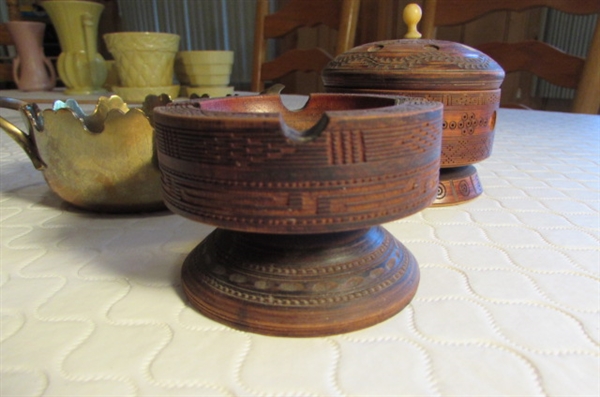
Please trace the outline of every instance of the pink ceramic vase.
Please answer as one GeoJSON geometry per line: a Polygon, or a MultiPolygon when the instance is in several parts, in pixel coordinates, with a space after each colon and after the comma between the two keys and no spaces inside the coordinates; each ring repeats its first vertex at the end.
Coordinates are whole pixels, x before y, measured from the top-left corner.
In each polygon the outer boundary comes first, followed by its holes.
{"type": "Polygon", "coordinates": [[[41,91],[50,90],[56,86],[56,74],[53,66],[49,59],[45,57],[42,45],[45,26],[43,22],[21,21],[11,21],[6,24],[16,48],[17,56],[13,61],[13,77],[18,88],[23,91],[41,91]]]}

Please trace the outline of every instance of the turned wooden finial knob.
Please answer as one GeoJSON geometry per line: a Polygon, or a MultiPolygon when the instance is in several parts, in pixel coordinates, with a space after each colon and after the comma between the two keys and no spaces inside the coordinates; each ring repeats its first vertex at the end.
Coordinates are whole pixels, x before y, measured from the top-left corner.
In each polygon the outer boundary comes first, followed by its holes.
{"type": "Polygon", "coordinates": [[[417,25],[420,21],[422,16],[422,11],[419,5],[414,3],[410,3],[404,8],[403,13],[403,20],[407,26],[408,30],[404,37],[408,39],[417,39],[422,37],[421,33],[417,29],[417,25]]]}

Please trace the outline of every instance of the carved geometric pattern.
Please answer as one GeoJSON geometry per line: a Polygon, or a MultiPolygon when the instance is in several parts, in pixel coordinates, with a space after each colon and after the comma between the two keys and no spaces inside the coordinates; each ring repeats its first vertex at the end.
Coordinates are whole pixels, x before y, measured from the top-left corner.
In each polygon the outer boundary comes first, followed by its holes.
{"type": "MultiPolygon", "coordinates": [[[[305,131],[307,123],[294,123],[294,117],[287,115],[287,124],[271,113],[257,113],[231,112],[231,119],[221,120],[223,112],[212,111],[209,103],[234,104],[235,97],[226,102],[206,101],[203,109],[191,105],[170,107],[158,113],[155,122],[159,165],[163,175],[163,195],[168,206],[176,212],[195,220],[230,229],[257,232],[295,233],[340,231],[371,226],[411,214],[433,202],[440,166],[439,152],[442,141],[441,131],[441,105],[412,99],[398,103],[392,98],[384,99],[395,106],[380,106],[377,110],[379,118],[362,105],[351,111],[334,111],[324,116],[312,115],[311,124],[320,126],[305,131]]],[[[312,99],[327,98],[326,94],[312,99]]]]}
{"type": "Polygon", "coordinates": [[[157,144],[160,151],[169,156],[182,160],[210,165],[235,165],[241,167],[257,165],[264,167],[280,167],[278,160],[285,159],[289,163],[301,166],[319,166],[367,162],[371,158],[380,161],[395,158],[403,153],[422,153],[428,151],[439,140],[435,122],[424,125],[415,123],[415,133],[400,139],[395,138],[393,134],[398,128],[394,126],[385,126],[374,130],[352,131],[333,131],[308,143],[301,145],[289,145],[284,135],[271,130],[253,131],[249,134],[226,133],[222,131],[186,131],[181,128],[174,129],[167,125],[157,124],[161,132],[157,137],[157,144]],[[172,146],[179,146],[175,150],[172,146]]]}
{"type": "Polygon", "coordinates": [[[330,147],[329,162],[331,164],[351,164],[366,161],[365,154],[365,148],[361,131],[351,131],[347,133],[340,131],[336,131],[327,135],[330,147]]]}
{"type": "Polygon", "coordinates": [[[432,206],[441,206],[458,204],[476,198],[483,192],[481,183],[478,176],[476,168],[471,165],[463,167],[441,169],[440,180],[436,198],[432,206]]]}
{"type": "Polygon", "coordinates": [[[459,112],[448,112],[447,118],[443,121],[442,128],[446,135],[462,135],[487,134],[494,129],[492,125],[494,118],[494,114],[490,115],[477,115],[473,112],[463,112],[459,119],[457,116],[459,112]]]}
{"type": "Polygon", "coordinates": [[[434,192],[440,167],[438,161],[434,161],[424,166],[401,173],[333,181],[322,181],[257,183],[232,181],[222,181],[190,175],[185,175],[161,165],[165,198],[170,205],[186,213],[209,223],[245,225],[249,227],[270,227],[293,228],[305,225],[340,225],[372,222],[379,218],[393,218],[426,204],[433,198],[426,192],[434,192]],[[371,196],[363,193],[364,186],[369,186],[381,193],[371,196]],[[228,206],[223,205],[223,200],[227,200],[228,206]],[[235,209],[235,213],[231,212],[230,208],[235,209]],[[420,175],[421,181],[416,183],[420,175]]]}
{"type": "Polygon", "coordinates": [[[232,233],[218,230],[205,239],[189,256],[185,264],[194,274],[194,282],[240,301],[270,306],[307,307],[345,303],[358,299],[366,299],[391,287],[404,276],[409,264],[410,258],[399,243],[388,233],[381,233],[382,240],[379,246],[370,246],[362,241],[358,242],[367,251],[345,262],[304,264],[300,266],[281,264],[267,266],[253,264],[241,250],[242,246],[247,245],[247,250],[256,254],[264,247],[255,247],[253,235],[246,241],[243,236],[223,243],[222,233],[232,233]]]}
{"type": "Polygon", "coordinates": [[[493,143],[493,132],[485,134],[463,136],[445,136],[443,141],[442,158],[441,162],[443,166],[456,166],[473,164],[487,158],[491,155],[493,143]]]}
{"type": "Polygon", "coordinates": [[[405,56],[377,56],[372,53],[367,54],[363,53],[350,53],[339,56],[328,65],[328,69],[333,69],[350,66],[355,67],[362,65],[367,65],[371,68],[379,70],[409,70],[414,68],[419,65],[425,65],[439,63],[452,64],[460,69],[471,70],[484,70],[488,68],[491,62],[491,58],[481,55],[471,57],[457,56],[452,56],[440,51],[432,51],[430,52],[423,52],[405,56]]]}
{"type": "MultiPolygon", "coordinates": [[[[444,106],[443,124],[442,157],[441,161],[442,167],[457,167],[476,163],[489,157],[493,143],[494,131],[496,119],[496,112],[499,106],[500,96],[500,90],[466,91],[462,92],[426,91],[417,91],[393,89],[387,90],[360,90],[360,92],[370,92],[393,95],[405,95],[414,99],[421,98],[430,101],[441,102],[444,106]]],[[[334,91],[352,93],[352,89],[336,88],[334,91]]],[[[387,147],[391,149],[388,143],[387,147]]]]}
{"type": "Polygon", "coordinates": [[[378,226],[354,231],[317,235],[283,235],[247,233],[216,229],[187,256],[182,269],[183,288],[192,306],[208,317],[234,327],[255,332],[285,336],[320,336],[362,328],[379,322],[397,313],[412,299],[418,285],[419,271],[414,256],[384,228],[378,226]]]}

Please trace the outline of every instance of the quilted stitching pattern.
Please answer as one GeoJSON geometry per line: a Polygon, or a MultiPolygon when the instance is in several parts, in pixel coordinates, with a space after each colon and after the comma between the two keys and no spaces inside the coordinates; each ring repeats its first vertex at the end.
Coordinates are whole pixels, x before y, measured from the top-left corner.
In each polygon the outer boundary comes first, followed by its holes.
{"type": "Polygon", "coordinates": [[[2,134],[0,160],[2,178],[0,202],[2,352],[1,357],[1,395],[50,395],[339,396],[463,395],[598,395],[600,263],[599,237],[599,117],[501,109],[493,157],[477,165],[485,192],[479,199],[456,207],[428,209],[411,217],[385,225],[414,253],[421,267],[421,284],[413,302],[400,314],[381,324],[358,332],[326,338],[298,339],[274,338],[234,331],[200,316],[186,304],[179,283],[179,269],[186,254],[212,229],[168,213],[143,216],[97,216],[73,210],[54,196],[14,142],[2,134]]]}

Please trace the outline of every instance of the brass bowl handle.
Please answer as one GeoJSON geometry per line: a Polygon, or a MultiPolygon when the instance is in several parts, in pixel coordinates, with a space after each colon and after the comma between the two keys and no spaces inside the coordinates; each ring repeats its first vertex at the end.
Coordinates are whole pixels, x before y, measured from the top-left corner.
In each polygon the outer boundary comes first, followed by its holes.
{"type": "Polygon", "coordinates": [[[14,98],[4,97],[0,97],[0,108],[10,109],[21,112],[28,128],[28,132],[24,132],[4,118],[0,116],[0,128],[4,130],[26,153],[37,170],[43,170],[46,166],[40,157],[35,142],[33,135],[34,128],[40,130],[43,128],[40,116],[40,111],[38,107],[35,103],[31,104],[14,98]]]}

